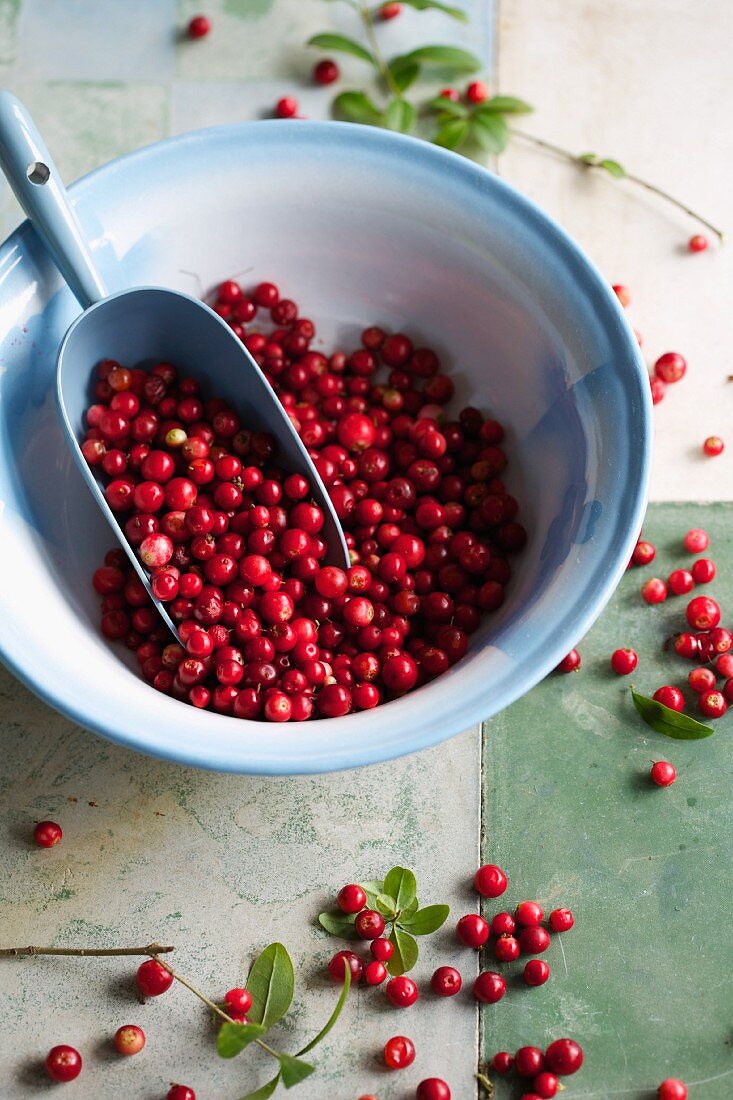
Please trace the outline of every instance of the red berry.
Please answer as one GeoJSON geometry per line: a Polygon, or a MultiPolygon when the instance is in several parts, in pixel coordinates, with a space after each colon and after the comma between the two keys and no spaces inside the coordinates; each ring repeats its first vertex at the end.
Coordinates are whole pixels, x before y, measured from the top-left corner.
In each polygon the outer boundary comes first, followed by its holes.
{"type": "Polygon", "coordinates": [[[677,687],[669,685],[665,685],[656,690],[652,698],[665,706],[680,713],[684,708],[684,697],[681,691],[677,687]]]}
{"type": "Polygon", "coordinates": [[[700,712],[705,716],[714,719],[720,718],[726,713],[728,704],[723,693],[717,690],[710,690],[704,692],[700,695],[698,704],[700,712]]]}
{"type": "Polygon", "coordinates": [[[695,581],[692,573],[687,570],[679,568],[673,571],[669,576],[667,582],[670,590],[676,595],[683,595],[691,591],[694,586],[695,581]]]}
{"type": "Polygon", "coordinates": [[[629,675],[636,668],[638,661],[638,657],[635,651],[631,649],[618,649],[613,652],[610,660],[611,666],[614,672],[618,675],[629,675]]]}
{"type": "Polygon", "coordinates": [[[460,93],[455,89],[450,87],[446,87],[439,92],[440,98],[444,98],[454,102],[460,102],[460,93]]]}
{"type": "Polygon", "coordinates": [[[57,1045],[50,1050],[45,1059],[45,1065],[47,1072],[52,1079],[58,1082],[68,1082],[78,1078],[82,1068],[82,1057],[76,1049],[67,1045],[57,1045]]]}
{"type": "Polygon", "coordinates": [[[708,436],[703,443],[703,451],[705,455],[711,457],[720,455],[723,451],[725,446],[724,441],[718,436],[708,436]]]}
{"type": "Polygon", "coordinates": [[[485,944],[489,936],[489,924],[483,917],[477,914],[468,914],[459,919],[456,928],[456,932],[459,939],[464,945],[471,948],[478,949],[485,944]]]}
{"type": "Polygon", "coordinates": [[[413,980],[404,975],[392,978],[387,984],[386,989],[386,994],[389,1001],[396,1007],[404,1008],[413,1005],[418,998],[419,994],[418,988],[413,980]]]}
{"type": "Polygon", "coordinates": [[[545,1053],[545,1061],[547,1069],[560,1076],[570,1075],[578,1071],[583,1063],[583,1051],[581,1046],[573,1040],[566,1038],[556,1040],[550,1044],[545,1053]]]}
{"type": "Polygon", "coordinates": [[[507,1052],[501,1052],[495,1053],[491,1060],[490,1066],[495,1072],[501,1075],[505,1075],[512,1071],[514,1064],[514,1057],[507,1052]]]}
{"type": "Polygon", "coordinates": [[[716,566],[710,559],[704,558],[700,558],[693,563],[691,569],[692,578],[696,584],[703,584],[708,583],[713,580],[716,574],[716,566]]]}
{"type": "Polygon", "coordinates": [[[381,984],[387,978],[387,970],[383,963],[378,960],[374,959],[365,964],[363,971],[363,977],[366,984],[370,986],[375,986],[381,984]]]}
{"type": "Polygon", "coordinates": [[[518,924],[524,927],[531,927],[539,925],[544,917],[544,912],[541,906],[535,901],[522,901],[516,908],[515,913],[515,917],[518,924]]]}
{"type": "Polygon", "coordinates": [[[680,1079],[666,1078],[658,1087],[657,1094],[658,1100],[687,1100],[688,1094],[687,1088],[680,1079]]]}
{"type": "Polygon", "coordinates": [[[145,996],[152,997],[161,995],[169,989],[173,982],[173,976],[157,960],[149,959],[138,967],[136,974],[136,983],[141,993],[145,996]]]}
{"type": "Polygon", "coordinates": [[[171,1087],[166,1095],[166,1100],[196,1100],[196,1095],[193,1089],[181,1084],[172,1084],[171,1087]]]}
{"type": "Polygon", "coordinates": [[[517,1050],[514,1057],[514,1066],[515,1070],[520,1076],[527,1077],[536,1077],[545,1067],[545,1056],[539,1048],[531,1046],[524,1046],[517,1050]]]}
{"type": "Polygon", "coordinates": [[[526,964],[523,971],[523,976],[526,983],[530,986],[539,986],[545,983],[548,979],[550,975],[550,967],[544,960],[536,959],[531,959],[526,964]]]}
{"type": "Polygon", "coordinates": [[[275,107],[275,116],[282,119],[291,118],[297,115],[299,108],[298,102],[294,97],[286,96],[278,100],[275,107]]]}
{"type": "Polygon", "coordinates": [[[354,927],[359,938],[366,940],[373,940],[382,936],[385,926],[385,922],[384,918],[378,911],[369,909],[363,909],[356,918],[354,927]]]}
{"type": "Polygon", "coordinates": [[[370,951],[374,958],[381,962],[386,962],[392,957],[394,950],[394,946],[389,940],[382,938],[376,938],[370,942],[370,951]]]}
{"type": "Polygon", "coordinates": [[[511,935],[515,932],[516,926],[516,922],[513,916],[506,912],[499,912],[493,917],[491,923],[491,933],[496,936],[507,935],[511,935]]]}
{"type": "Polygon", "coordinates": [[[437,1078],[428,1078],[420,1082],[417,1087],[415,1095],[417,1100],[451,1100],[451,1090],[444,1080],[437,1078]]]}
{"type": "Polygon", "coordinates": [[[684,538],[684,547],[690,553],[701,553],[707,549],[710,541],[708,533],[702,529],[691,529],[686,534],[684,538]]]}
{"type": "Polygon", "coordinates": [[[390,20],[400,15],[401,11],[401,4],[394,2],[383,3],[380,9],[380,17],[384,20],[390,20]]]}
{"type": "Polygon", "coordinates": [[[664,787],[668,786],[675,782],[677,774],[675,768],[671,763],[664,761],[658,761],[653,763],[650,774],[653,783],[659,786],[664,787]]]}
{"type": "Polygon", "coordinates": [[[454,968],[450,966],[441,966],[435,970],[431,978],[430,987],[433,993],[442,997],[449,997],[453,996],[459,992],[462,986],[462,978],[460,973],[454,968]]]}
{"type": "Polygon", "coordinates": [[[479,974],[474,983],[473,988],[474,997],[481,1002],[487,1004],[492,1004],[497,1002],[502,999],[506,992],[506,982],[503,976],[496,972],[490,971],[486,971],[479,974]]]}
{"type": "Polygon", "coordinates": [[[496,959],[502,962],[510,962],[516,960],[520,954],[520,946],[518,941],[515,937],[508,935],[502,935],[496,941],[493,948],[493,952],[496,959]]]}
{"type": "Polygon", "coordinates": [[[576,649],[572,649],[561,662],[557,665],[557,671],[563,673],[569,673],[578,670],[581,666],[581,657],[579,653],[576,649]]]}
{"type": "Polygon", "coordinates": [[[335,82],[339,78],[340,72],[338,65],[332,60],[328,59],[324,59],[316,64],[313,71],[313,78],[316,83],[322,85],[328,85],[335,82]]]}
{"type": "Polygon", "coordinates": [[[654,366],[655,372],[658,377],[666,383],[674,383],[680,380],[685,374],[687,367],[685,359],[677,353],[673,352],[669,352],[662,355],[656,362],[654,366]]]}
{"type": "Polygon", "coordinates": [[[333,980],[339,982],[344,982],[345,965],[351,970],[352,984],[355,984],[361,978],[363,970],[362,960],[353,951],[343,950],[338,952],[333,956],[328,965],[329,973],[333,980]]]}
{"type": "Polygon", "coordinates": [[[650,563],[656,557],[656,550],[653,544],[647,541],[638,541],[632,554],[632,560],[636,566],[644,566],[650,563]]]}
{"type": "Polygon", "coordinates": [[[476,104],[484,102],[488,96],[488,89],[485,83],[481,81],[474,81],[467,86],[466,91],[466,99],[468,103],[476,104]]]}
{"type": "Polygon", "coordinates": [[[552,1100],[556,1095],[559,1089],[559,1081],[555,1074],[548,1072],[543,1072],[536,1077],[532,1082],[532,1086],[536,1094],[543,1100],[552,1100]]]}
{"type": "Polygon", "coordinates": [[[252,995],[246,988],[236,987],[231,989],[225,994],[224,1003],[226,1008],[244,1014],[248,1012],[252,1004],[252,995]]]}
{"type": "Polygon", "coordinates": [[[665,582],[659,578],[651,578],[644,583],[641,589],[641,593],[644,600],[649,604],[657,604],[666,600],[668,592],[665,582]]]}
{"type": "Polygon", "coordinates": [[[561,933],[570,930],[574,925],[574,915],[570,909],[561,907],[554,910],[549,914],[548,922],[552,932],[561,933]]]}
{"type": "Polygon", "coordinates": [[[116,1032],[114,1038],[114,1044],[117,1051],[121,1054],[127,1056],[132,1056],[140,1052],[145,1045],[146,1039],[144,1032],[141,1028],[136,1025],[123,1025],[116,1032]]]}
{"type": "Polygon", "coordinates": [[[612,288],[623,308],[627,308],[630,304],[631,300],[631,295],[629,290],[625,285],[619,284],[614,284],[612,288]]]}
{"type": "Polygon", "coordinates": [[[700,596],[692,599],[686,609],[686,616],[688,624],[695,630],[702,631],[710,630],[718,625],[721,615],[720,607],[715,600],[706,596],[700,596]]]}
{"type": "Polygon", "coordinates": [[[37,845],[44,848],[48,848],[52,847],[60,842],[63,834],[60,826],[52,821],[41,821],[36,824],[33,833],[34,839],[37,845]]]}
{"type": "Polygon", "coordinates": [[[683,632],[674,638],[674,647],[675,651],[679,656],[689,660],[699,657],[700,653],[700,642],[697,636],[689,632],[683,632]]]}
{"type": "Polygon", "coordinates": [[[205,37],[211,31],[211,24],[209,19],[203,15],[199,15],[192,18],[189,23],[187,28],[188,36],[193,39],[205,37]]]}
{"type": "Polygon", "coordinates": [[[490,864],[479,868],[474,877],[474,887],[482,897],[495,898],[504,893],[507,888],[507,876],[498,866],[490,864]]]}
{"type": "Polygon", "coordinates": [[[415,1048],[413,1042],[405,1036],[393,1036],[385,1043],[383,1055],[385,1064],[389,1069],[403,1069],[411,1065],[415,1058],[415,1048]]]}
{"type": "Polygon", "coordinates": [[[712,669],[705,667],[698,667],[691,670],[688,676],[688,681],[692,690],[698,694],[715,689],[717,680],[716,676],[712,669]]]}
{"type": "Polygon", "coordinates": [[[654,405],[659,404],[664,398],[666,390],[666,384],[660,379],[655,376],[650,378],[650,387],[652,399],[654,405]]]}
{"type": "Polygon", "coordinates": [[[690,252],[697,253],[705,251],[708,246],[708,240],[703,234],[697,234],[690,237],[688,244],[688,248],[690,252]]]}
{"type": "Polygon", "coordinates": [[[719,675],[728,678],[733,677],[733,654],[726,653],[717,658],[716,669],[719,675]]]}
{"type": "Polygon", "coordinates": [[[531,927],[525,927],[520,930],[517,938],[522,952],[526,954],[540,954],[548,948],[550,941],[550,936],[547,930],[541,926],[535,926],[531,927]]]}

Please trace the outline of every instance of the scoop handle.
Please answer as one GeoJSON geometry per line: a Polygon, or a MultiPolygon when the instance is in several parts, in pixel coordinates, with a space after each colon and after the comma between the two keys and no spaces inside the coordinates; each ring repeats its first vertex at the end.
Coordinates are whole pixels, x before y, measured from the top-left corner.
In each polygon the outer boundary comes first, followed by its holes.
{"type": "Polygon", "coordinates": [[[95,267],[79,221],[51,157],[27,110],[17,98],[7,91],[0,90],[0,165],[16,197],[51,254],[56,265],[77,299],[84,308],[107,296],[105,287],[95,267]]]}

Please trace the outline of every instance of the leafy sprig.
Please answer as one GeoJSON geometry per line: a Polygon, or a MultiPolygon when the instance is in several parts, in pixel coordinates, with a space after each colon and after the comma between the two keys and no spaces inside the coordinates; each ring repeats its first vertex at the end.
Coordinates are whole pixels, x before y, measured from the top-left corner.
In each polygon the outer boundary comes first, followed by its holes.
{"type": "MultiPolygon", "coordinates": [[[[379,911],[385,920],[385,932],[395,949],[386,966],[391,976],[398,976],[411,970],[418,961],[419,951],[417,937],[432,934],[444,924],[450,912],[449,906],[444,904],[434,904],[421,907],[417,896],[417,885],[414,873],[409,869],[398,866],[390,870],[383,881],[370,881],[360,884],[366,895],[367,907],[379,911]]],[[[321,926],[331,935],[347,940],[359,940],[354,924],[357,914],[345,914],[339,910],[320,912],[318,919],[321,926]]]]}
{"type": "MultiPolygon", "coordinates": [[[[433,70],[444,79],[476,73],[483,65],[473,53],[451,45],[428,45],[388,59],[383,54],[375,28],[379,7],[370,8],[364,0],[340,0],[358,14],[367,44],[341,34],[325,33],[315,35],[307,42],[310,46],[348,54],[368,64],[378,76],[380,100],[376,102],[363,90],[347,90],[336,96],[332,105],[333,117],[350,122],[378,126],[408,134],[418,132],[440,146],[470,156],[485,153],[498,156],[514,138],[554,154],[583,170],[599,171],[616,180],[626,181],[655,195],[702,224],[722,242],[726,238],[723,230],[664,189],[630,172],[616,159],[590,152],[577,154],[537,136],[510,128],[508,116],[530,112],[532,108],[522,101],[508,96],[496,96],[476,106],[433,97],[425,106],[437,127],[425,135],[420,128],[422,111],[405,97],[405,93],[427,71],[433,70]]],[[[404,4],[417,11],[434,10],[466,23],[467,13],[459,7],[434,0],[403,0],[404,4]]]]}
{"type": "Polygon", "coordinates": [[[323,1040],[336,1023],[345,1004],[351,981],[350,968],[345,968],[342,990],[336,1005],[328,1020],[315,1037],[294,1055],[274,1049],[264,1042],[262,1037],[286,1015],[293,1001],[295,989],[294,968],[287,949],[280,943],[272,943],[254,960],[245,985],[252,997],[252,1004],[247,1014],[249,1022],[245,1024],[226,1018],[217,1035],[217,1050],[222,1058],[236,1057],[252,1043],[257,1043],[278,1061],[279,1069],[275,1077],[256,1090],[247,1094],[240,1100],[263,1100],[273,1094],[281,1082],[286,1090],[298,1084],[315,1072],[315,1066],[302,1058],[323,1040]]]}

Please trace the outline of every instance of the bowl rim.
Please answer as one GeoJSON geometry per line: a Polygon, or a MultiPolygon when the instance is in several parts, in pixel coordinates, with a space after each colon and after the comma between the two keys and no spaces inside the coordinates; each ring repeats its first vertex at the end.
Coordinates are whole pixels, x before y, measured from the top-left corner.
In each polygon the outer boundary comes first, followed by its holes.
{"type": "MultiPolygon", "coordinates": [[[[614,565],[590,591],[580,587],[574,604],[578,608],[571,639],[567,631],[554,633],[527,673],[489,700],[455,700],[456,720],[447,729],[425,714],[396,741],[358,737],[346,738],[318,753],[299,754],[297,740],[289,742],[289,752],[249,758],[224,746],[214,751],[204,738],[197,746],[184,742],[174,747],[156,742],[154,727],[141,734],[90,715],[72,699],[53,692],[33,670],[33,663],[17,659],[0,637],[0,660],[33,693],[74,722],[120,745],[179,764],[210,770],[258,775],[317,774],[386,761],[439,743],[486,720],[521,697],[556,667],[569,648],[584,636],[601,613],[623,576],[646,510],[652,450],[652,403],[645,364],[629,323],[609,325],[608,319],[623,320],[614,291],[591,259],[562,226],[536,204],[494,173],[462,156],[414,137],[353,123],[303,120],[257,120],[207,127],[172,136],[137,149],[93,169],[68,187],[73,198],[81,195],[98,180],[106,181],[129,167],[134,170],[161,156],[186,146],[250,138],[254,134],[317,144],[323,135],[335,136],[348,145],[371,143],[376,151],[402,150],[414,165],[417,160],[427,173],[448,170],[494,193],[494,198],[524,218],[551,249],[573,263],[573,280],[584,284],[610,308],[605,323],[609,342],[625,360],[636,365],[637,394],[634,409],[641,430],[630,438],[631,458],[639,476],[625,499],[627,526],[615,529],[612,540],[614,565]]],[[[0,273],[6,266],[8,254],[33,230],[27,218],[0,245],[0,273]]],[[[343,717],[339,722],[352,724],[354,734],[371,713],[367,711],[343,717]]],[[[326,725],[335,730],[339,720],[320,719],[303,724],[315,733],[326,725]]],[[[392,716],[394,707],[417,697],[410,696],[389,704],[385,716],[392,716]]]]}

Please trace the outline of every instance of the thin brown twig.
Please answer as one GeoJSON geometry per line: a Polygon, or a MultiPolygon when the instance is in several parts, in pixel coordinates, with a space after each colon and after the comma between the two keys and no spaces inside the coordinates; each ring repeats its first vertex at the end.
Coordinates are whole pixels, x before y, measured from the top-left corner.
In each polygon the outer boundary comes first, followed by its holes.
{"type": "MultiPolygon", "coordinates": [[[[724,230],[717,226],[686,204],[665,190],[632,173],[624,171],[624,178],[648,191],[672,205],[703,225],[716,235],[720,243],[724,243],[726,235],[724,230]]],[[[549,151],[579,167],[586,168],[598,168],[598,165],[590,164],[568,150],[551,142],[520,130],[510,129],[512,136],[549,151]]]]}
{"type": "Polygon", "coordinates": [[[145,955],[153,957],[157,954],[168,953],[176,949],[172,946],[165,946],[154,943],[144,947],[112,948],[104,949],[84,948],[38,947],[34,946],[6,948],[0,949],[0,957],[14,957],[44,955],[89,957],[96,956],[100,957],[123,956],[145,955]]]}

